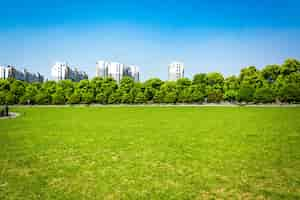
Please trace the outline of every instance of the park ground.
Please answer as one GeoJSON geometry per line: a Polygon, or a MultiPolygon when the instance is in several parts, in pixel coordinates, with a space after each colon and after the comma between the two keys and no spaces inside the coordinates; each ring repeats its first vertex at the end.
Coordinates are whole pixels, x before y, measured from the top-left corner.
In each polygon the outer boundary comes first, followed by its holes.
{"type": "Polygon", "coordinates": [[[300,107],[154,107],[14,107],[13,111],[21,114],[17,118],[0,120],[0,199],[300,199],[300,107]]]}

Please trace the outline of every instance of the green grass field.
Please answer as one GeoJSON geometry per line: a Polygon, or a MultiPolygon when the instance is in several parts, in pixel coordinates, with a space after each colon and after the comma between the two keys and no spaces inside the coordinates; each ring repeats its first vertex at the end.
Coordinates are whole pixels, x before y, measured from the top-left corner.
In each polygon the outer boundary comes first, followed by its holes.
{"type": "Polygon", "coordinates": [[[15,119],[0,119],[0,199],[164,199],[300,199],[300,108],[296,108],[196,107],[89,107],[35,108],[14,108],[22,115],[15,119]]]}

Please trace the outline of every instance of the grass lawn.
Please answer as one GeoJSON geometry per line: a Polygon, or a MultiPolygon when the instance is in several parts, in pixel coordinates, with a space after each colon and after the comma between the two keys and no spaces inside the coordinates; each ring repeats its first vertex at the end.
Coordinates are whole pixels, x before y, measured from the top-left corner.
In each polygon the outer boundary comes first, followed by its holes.
{"type": "Polygon", "coordinates": [[[0,119],[0,199],[148,199],[296,199],[300,199],[300,108],[292,108],[196,107],[82,107],[50,108],[33,107],[35,108],[14,108],[22,115],[15,119],[0,119]]]}

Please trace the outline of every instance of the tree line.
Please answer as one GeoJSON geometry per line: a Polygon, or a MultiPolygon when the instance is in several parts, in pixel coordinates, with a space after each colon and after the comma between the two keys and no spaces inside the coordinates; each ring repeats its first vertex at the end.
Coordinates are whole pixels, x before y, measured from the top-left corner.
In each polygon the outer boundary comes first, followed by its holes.
{"type": "Polygon", "coordinates": [[[124,77],[118,85],[115,80],[109,78],[105,79],[99,78],[95,78],[91,80],[82,80],[79,82],[73,82],[70,80],[63,80],[58,82],[52,81],[47,81],[43,83],[29,83],[22,81],[10,79],[6,80],[0,80],[0,104],[38,104],[42,105],[55,104],[90,104],[94,103],[105,104],[134,104],[157,103],[167,103],[171,104],[178,103],[202,103],[206,102],[211,103],[229,102],[234,103],[238,102],[253,103],[300,103],[300,62],[295,59],[288,59],[281,65],[268,65],[260,70],[253,66],[246,67],[241,70],[238,76],[233,75],[225,78],[222,74],[217,72],[196,74],[191,80],[187,78],[183,78],[176,81],[163,81],[157,78],[153,78],[143,82],[134,82],[130,77],[124,77]]]}

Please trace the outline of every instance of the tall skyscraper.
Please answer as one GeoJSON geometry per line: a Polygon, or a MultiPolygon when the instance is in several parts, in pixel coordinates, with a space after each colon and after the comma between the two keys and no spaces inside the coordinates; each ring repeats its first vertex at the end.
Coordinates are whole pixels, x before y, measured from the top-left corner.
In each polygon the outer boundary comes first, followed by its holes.
{"type": "Polygon", "coordinates": [[[117,81],[117,83],[121,83],[120,82],[124,76],[128,76],[132,78],[133,78],[134,81],[139,81],[139,68],[135,66],[127,66],[127,65],[116,62],[98,61],[96,64],[96,77],[101,77],[105,78],[110,77],[117,81]]]}
{"type": "Polygon", "coordinates": [[[175,81],[179,79],[184,77],[184,64],[180,62],[172,62],[168,67],[168,80],[171,81],[175,81]]]}
{"type": "Polygon", "coordinates": [[[54,66],[53,66],[51,70],[51,74],[54,80],[58,81],[61,80],[71,80],[77,82],[84,79],[88,79],[88,77],[86,73],[78,70],[77,68],[73,69],[70,67],[68,63],[64,62],[56,62],[54,66]]]}

